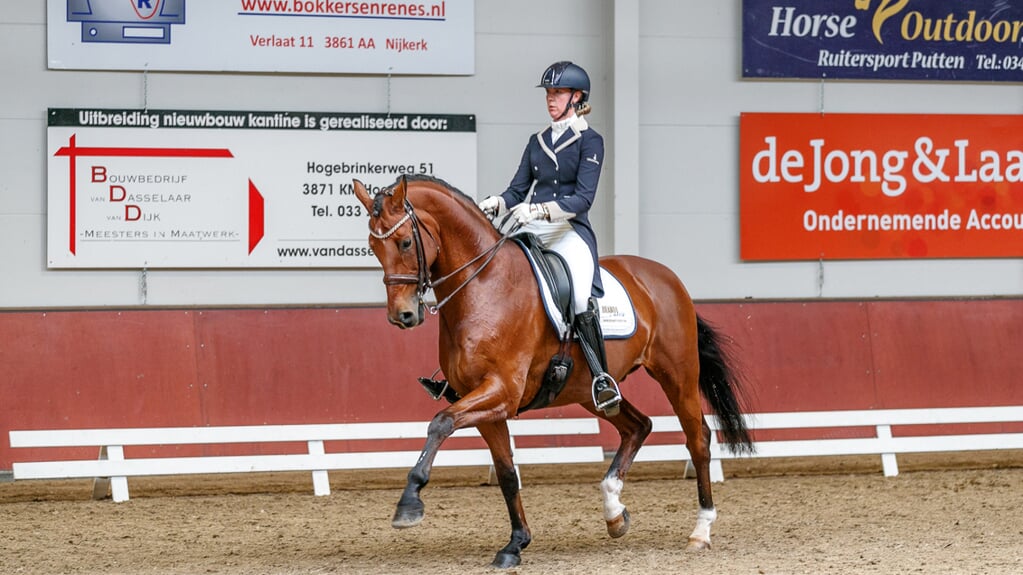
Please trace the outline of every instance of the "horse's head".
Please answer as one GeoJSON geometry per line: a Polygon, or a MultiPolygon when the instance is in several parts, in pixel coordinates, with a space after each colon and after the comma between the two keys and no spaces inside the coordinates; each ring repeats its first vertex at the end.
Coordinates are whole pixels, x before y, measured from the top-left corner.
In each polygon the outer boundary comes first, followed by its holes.
{"type": "Polygon", "coordinates": [[[402,329],[416,327],[424,321],[425,306],[423,297],[430,286],[430,270],[437,253],[435,240],[423,226],[407,197],[408,188],[406,179],[402,177],[392,186],[371,197],[365,186],[358,180],[353,181],[355,194],[369,214],[370,246],[383,267],[387,298],[387,320],[402,329]],[[431,242],[428,250],[426,242],[431,242]]]}

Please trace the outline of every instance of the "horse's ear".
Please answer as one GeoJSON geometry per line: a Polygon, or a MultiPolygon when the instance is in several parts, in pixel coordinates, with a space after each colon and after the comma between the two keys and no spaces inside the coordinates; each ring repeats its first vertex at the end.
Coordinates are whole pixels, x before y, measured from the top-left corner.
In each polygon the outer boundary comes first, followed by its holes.
{"type": "Polygon", "coordinates": [[[396,183],[393,189],[393,195],[396,206],[404,206],[406,200],[407,188],[407,181],[406,177],[403,173],[396,183]]]}
{"type": "Polygon", "coordinates": [[[372,213],[373,199],[363,183],[357,179],[353,179],[353,186],[355,195],[366,209],[368,213],[372,213]]]}

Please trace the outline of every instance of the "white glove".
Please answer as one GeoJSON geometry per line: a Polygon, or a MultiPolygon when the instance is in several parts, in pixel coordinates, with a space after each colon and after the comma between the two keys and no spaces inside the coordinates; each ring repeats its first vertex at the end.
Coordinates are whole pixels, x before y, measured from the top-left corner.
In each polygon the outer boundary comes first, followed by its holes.
{"type": "Polygon", "coordinates": [[[501,198],[494,196],[489,196],[478,203],[478,206],[481,210],[490,215],[496,215],[500,210],[502,203],[501,198]]]}
{"type": "Polygon", "coordinates": [[[526,202],[524,202],[519,204],[512,209],[512,214],[513,216],[519,224],[525,224],[531,221],[540,219],[544,217],[543,212],[539,205],[526,202]]]}

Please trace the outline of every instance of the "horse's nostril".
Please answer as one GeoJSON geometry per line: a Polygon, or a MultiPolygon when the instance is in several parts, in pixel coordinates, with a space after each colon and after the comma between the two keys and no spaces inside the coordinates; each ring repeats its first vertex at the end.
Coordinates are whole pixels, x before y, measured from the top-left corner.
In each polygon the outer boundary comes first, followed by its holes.
{"type": "Polygon", "coordinates": [[[407,327],[412,327],[417,325],[417,317],[415,313],[411,311],[404,311],[399,314],[399,320],[401,324],[407,327]]]}

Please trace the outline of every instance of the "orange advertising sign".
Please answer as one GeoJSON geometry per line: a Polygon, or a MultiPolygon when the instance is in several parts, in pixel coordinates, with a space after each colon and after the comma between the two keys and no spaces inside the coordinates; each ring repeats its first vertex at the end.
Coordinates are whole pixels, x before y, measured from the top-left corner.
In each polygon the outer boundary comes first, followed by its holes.
{"type": "Polygon", "coordinates": [[[778,260],[1021,257],[1023,253],[1023,116],[987,115],[822,114],[744,113],[740,119],[740,256],[747,261],[778,260]]]}

